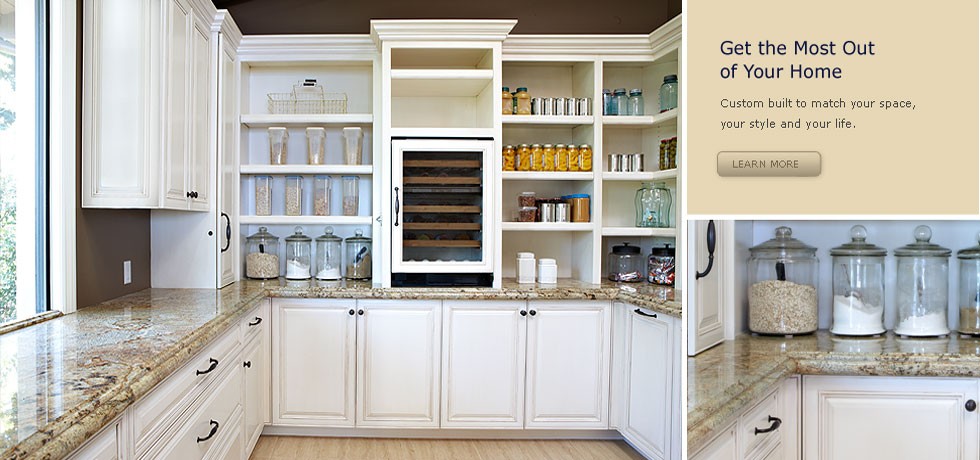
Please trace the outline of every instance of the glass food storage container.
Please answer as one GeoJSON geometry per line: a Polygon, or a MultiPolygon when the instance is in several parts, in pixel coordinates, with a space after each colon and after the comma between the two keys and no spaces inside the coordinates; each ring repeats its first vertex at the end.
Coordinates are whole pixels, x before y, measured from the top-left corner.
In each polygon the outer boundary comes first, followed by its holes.
{"type": "Polygon", "coordinates": [[[371,278],[371,238],[364,237],[362,230],[358,229],[353,237],[349,237],[345,240],[346,250],[346,273],[345,278],[353,280],[365,280],[371,278]]]}
{"type": "Polygon", "coordinates": [[[565,149],[567,153],[568,161],[568,171],[581,171],[581,159],[580,152],[577,146],[569,144],[565,149]]]}
{"type": "Polygon", "coordinates": [[[316,238],[315,242],[316,246],[315,267],[316,273],[315,277],[319,280],[341,280],[342,255],[341,251],[342,239],[333,233],[333,227],[327,226],[324,230],[324,234],[316,238]]]}
{"type": "Polygon", "coordinates": [[[285,215],[290,216],[297,216],[302,215],[302,190],[303,180],[302,176],[285,176],[285,215]]]}
{"type": "MultiPolygon", "coordinates": [[[[959,263],[958,301],[959,313],[959,332],[966,334],[980,335],[980,245],[958,251],[957,256],[959,263]]],[[[980,233],[977,237],[980,243],[980,233]]]]}
{"type": "Polygon", "coordinates": [[[665,183],[644,183],[635,195],[636,223],[637,227],[669,228],[670,222],[671,192],[666,187],[665,183]]]}
{"type": "Polygon", "coordinates": [[[625,242],[621,245],[613,246],[612,251],[609,255],[608,277],[610,281],[621,282],[640,282],[643,278],[642,269],[644,262],[643,258],[640,253],[640,248],[636,246],[631,246],[625,242]]]}
{"type": "Polygon", "coordinates": [[[631,89],[629,92],[628,106],[629,110],[629,114],[637,116],[644,115],[644,101],[641,89],[631,89]]]}
{"type": "Polygon", "coordinates": [[[281,165],[286,164],[287,160],[288,146],[288,130],[284,127],[270,127],[268,129],[270,148],[270,164],[275,165],[281,165]]]}
{"type": "Polygon", "coordinates": [[[322,165],[324,162],[324,152],[325,129],[321,127],[310,127],[306,129],[308,164],[313,165],[322,165]]]}
{"type": "Polygon", "coordinates": [[[579,153],[580,161],[579,166],[580,171],[592,171],[593,153],[591,146],[588,144],[583,144],[579,146],[579,153]]]}
{"type": "Polygon", "coordinates": [[[514,171],[516,168],[516,148],[512,145],[505,145],[502,150],[502,171],[514,171]]]}
{"type": "MultiPolygon", "coordinates": [[[[542,146],[543,158],[543,171],[556,171],[557,166],[556,155],[556,150],[552,144],[545,144],[542,146]]],[[[566,168],[567,170],[567,163],[566,168]]]]}
{"type": "Polygon", "coordinates": [[[260,216],[267,216],[271,215],[272,187],[272,176],[254,176],[255,194],[255,215],[260,216]]]}
{"type": "Polygon", "coordinates": [[[343,198],[342,202],[343,214],[345,216],[357,216],[359,207],[358,197],[359,195],[359,177],[355,176],[342,176],[343,184],[343,198]]]}
{"type": "Polygon", "coordinates": [[[867,242],[867,230],[862,225],[855,225],[850,230],[851,241],[829,250],[832,260],[833,300],[833,320],[831,332],[835,334],[856,336],[881,334],[884,330],[884,300],[885,296],[884,281],[884,260],[888,250],[867,242]]]}
{"type": "Polygon", "coordinates": [[[914,229],[915,242],[894,250],[897,262],[896,275],[896,305],[897,319],[894,330],[897,335],[918,337],[941,336],[949,334],[947,323],[948,297],[948,260],[951,254],[951,250],[930,242],[932,234],[930,227],[921,225],[914,229]]]}
{"type": "Polygon", "coordinates": [[[346,127],[342,130],[344,142],[344,161],[346,165],[362,165],[363,130],[359,127],[346,127]]]}
{"type": "Polygon", "coordinates": [[[660,88],[659,95],[660,112],[664,112],[673,109],[677,107],[677,100],[678,84],[677,75],[666,75],[660,88]]]}
{"type": "Polygon", "coordinates": [[[515,95],[516,101],[516,110],[515,114],[520,115],[531,115],[531,98],[528,92],[526,87],[519,87],[515,95]]]}
{"type": "Polygon", "coordinates": [[[648,258],[648,282],[653,284],[673,286],[675,281],[676,251],[669,244],[665,244],[663,248],[652,248],[651,253],[648,258]]]}
{"type": "Polygon", "coordinates": [[[792,229],[782,226],[775,229],[775,237],[749,249],[750,255],[747,264],[749,288],[749,328],[753,333],[776,335],[804,334],[814,332],[818,328],[817,307],[818,261],[815,248],[792,237],[792,229]]]}
{"type": "Polygon", "coordinates": [[[530,148],[531,148],[531,171],[544,171],[544,155],[543,148],[541,144],[532,144],[530,148]]]}
{"type": "Polygon", "coordinates": [[[617,115],[613,101],[613,92],[608,89],[602,89],[603,103],[603,115],[617,115]]]}
{"type": "Polygon", "coordinates": [[[286,246],[286,278],[290,280],[303,280],[311,278],[312,244],[312,239],[304,234],[302,227],[298,226],[294,228],[294,234],[285,238],[286,246]]]}
{"type": "Polygon", "coordinates": [[[278,238],[267,231],[267,227],[260,227],[256,233],[246,238],[246,277],[253,279],[269,279],[278,278],[280,273],[278,238]]]}
{"type": "Polygon", "coordinates": [[[512,103],[513,95],[510,91],[509,87],[504,86],[502,89],[502,115],[513,115],[513,107],[512,103]]]}
{"type": "Polygon", "coordinates": [[[613,106],[615,111],[615,115],[626,116],[624,115],[629,115],[629,111],[628,96],[625,88],[618,88],[614,90],[613,101],[613,106]]]}
{"type": "Polygon", "coordinates": [[[529,144],[520,144],[518,147],[516,152],[517,156],[517,171],[531,171],[531,149],[529,144]]]}
{"type": "Polygon", "coordinates": [[[331,182],[329,176],[314,176],[314,195],[313,199],[314,205],[314,215],[319,216],[330,216],[331,190],[331,182]]]}

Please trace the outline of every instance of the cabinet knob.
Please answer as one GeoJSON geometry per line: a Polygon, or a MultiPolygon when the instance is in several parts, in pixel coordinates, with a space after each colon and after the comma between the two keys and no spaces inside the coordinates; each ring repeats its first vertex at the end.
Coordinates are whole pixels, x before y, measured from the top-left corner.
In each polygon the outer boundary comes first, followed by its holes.
{"type": "Polygon", "coordinates": [[[247,368],[251,368],[251,362],[249,361],[245,361],[243,364],[244,367],[247,368]]]}
{"type": "Polygon", "coordinates": [[[354,316],[355,315],[355,311],[354,309],[350,309],[349,312],[348,312],[350,316],[354,316]]]}
{"type": "Polygon", "coordinates": [[[530,310],[529,314],[532,316],[536,316],[537,312],[534,310],[530,310]]]}
{"type": "Polygon", "coordinates": [[[522,310],[519,312],[521,316],[527,316],[528,312],[526,310],[522,310]]]}
{"type": "Polygon", "coordinates": [[[968,412],[974,412],[977,408],[977,402],[971,399],[965,403],[965,407],[968,412]]]}
{"type": "Polygon", "coordinates": [[[192,192],[188,191],[187,193],[186,191],[186,195],[188,198],[192,198],[193,197],[192,192]]]}
{"type": "Polygon", "coordinates": [[[362,316],[364,315],[364,311],[363,309],[359,309],[357,313],[358,315],[362,316]]]}

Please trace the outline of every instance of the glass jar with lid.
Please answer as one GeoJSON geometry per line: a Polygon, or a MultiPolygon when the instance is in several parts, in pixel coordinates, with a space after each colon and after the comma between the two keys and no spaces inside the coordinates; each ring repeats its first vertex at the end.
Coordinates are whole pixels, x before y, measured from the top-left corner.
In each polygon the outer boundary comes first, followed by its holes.
{"type": "Polygon", "coordinates": [[[253,279],[269,279],[278,278],[280,273],[279,254],[279,238],[268,232],[267,227],[260,227],[256,233],[246,238],[246,277],[253,279]]]}
{"type": "MultiPolygon", "coordinates": [[[[966,334],[980,335],[980,245],[957,251],[957,257],[959,261],[958,304],[959,310],[959,332],[966,334]]],[[[980,243],[980,233],[977,237],[980,243]]]]}
{"type": "Polygon", "coordinates": [[[915,242],[894,250],[897,261],[896,278],[896,305],[897,319],[894,330],[896,334],[903,336],[926,337],[947,335],[949,331],[947,323],[948,297],[948,261],[952,250],[930,242],[932,234],[930,227],[921,225],[914,229],[915,242]]]}
{"type": "Polygon", "coordinates": [[[359,176],[342,176],[343,186],[342,206],[343,216],[357,216],[359,208],[359,176]]]}
{"type": "Polygon", "coordinates": [[[346,278],[352,280],[365,280],[371,278],[371,238],[363,236],[362,230],[357,229],[354,236],[345,239],[346,251],[346,278]]]}
{"type": "Polygon", "coordinates": [[[568,161],[568,171],[581,171],[581,161],[579,149],[576,145],[570,144],[565,147],[567,153],[568,161]]]}
{"type": "Polygon", "coordinates": [[[543,148],[541,144],[533,144],[530,146],[531,150],[531,171],[544,171],[544,157],[543,148]]]}
{"type": "Polygon", "coordinates": [[[502,171],[514,171],[516,168],[516,148],[512,145],[505,145],[502,150],[502,171]]]}
{"type": "Polygon", "coordinates": [[[316,238],[315,242],[316,246],[315,267],[316,273],[315,277],[319,280],[339,280],[341,277],[342,255],[341,251],[342,239],[333,233],[333,227],[327,226],[324,230],[324,234],[316,238]]]}
{"type": "Polygon", "coordinates": [[[636,246],[631,246],[626,241],[621,245],[613,246],[612,251],[609,255],[608,276],[609,280],[617,282],[640,282],[643,278],[642,273],[642,269],[644,262],[640,252],[640,248],[636,246]]]}
{"type": "Polygon", "coordinates": [[[529,144],[519,144],[516,151],[517,157],[517,171],[531,171],[531,149],[529,144]]]}
{"type": "Polygon", "coordinates": [[[666,75],[660,88],[659,93],[659,98],[660,112],[664,112],[673,109],[677,107],[678,80],[676,75],[666,75]]]}
{"type": "Polygon", "coordinates": [[[313,199],[314,215],[319,216],[330,216],[331,190],[331,182],[329,176],[318,176],[320,175],[314,177],[314,197],[313,199]]]}
{"type": "Polygon", "coordinates": [[[816,249],[793,237],[791,228],[783,226],[775,228],[775,237],[749,249],[750,255],[747,265],[749,288],[749,328],[752,332],[761,334],[784,335],[804,334],[816,331],[818,326],[818,298],[817,293],[819,261],[816,256],[816,249]]]}
{"type": "Polygon", "coordinates": [[[309,236],[304,235],[302,227],[298,226],[294,228],[294,234],[285,238],[286,246],[286,278],[290,280],[303,280],[311,278],[312,240],[309,236]]]}
{"type": "Polygon", "coordinates": [[[531,115],[531,98],[526,87],[518,87],[515,96],[517,102],[515,115],[531,115]]]}
{"type": "Polygon", "coordinates": [[[302,215],[303,181],[303,176],[285,176],[285,188],[284,203],[285,215],[290,216],[297,216],[302,215]]]}
{"type": "Polygon", "coordinates": [[[593,153],[591,146],[588,144],[581,144],[579,147],[579,155],[580,159],[579,166],[580,171],[592,171],[593,153]]]}
{"type": "Polygon", "coordinates": [[[272,203],[272,176],[262,175],[254,177],[255,195],[255,215],[260,216],[267,216],[271,215],[272,203]]]}
{"type": "Polygon", "coordinates": [[[629,91],[629,97],[628,101],[629,115],[633,115],[637,116],[644,115],[644,100],[641,89],[636,88],[629,91]]]}
{"type": "Polygon", "coordinates": [[[885,295],[884,282],[884,260],[888,250],[867,242],[867,230],[862,225],[855,225],[850,230],[851,241],[831,249],[833,282],[833,321],[831,332],[835,334],[856,336],[881,334],[884,330],[884,299],[885,295]]]}
{"type": "Polygon", "coordinates": [[[671,194],[665,183],[643,183],[641,187],[636,193],[635,197],[636,219],[636,227],[666,228],[670,227],[671,194]]]}
{"type": "Polygon", "coordinates": [[[613,106],[616,113],[614,114],[622,116],[629,115],[629,111],[628,96],[625,88],[618,88],[614,90],[613,99],[613,106]]]}
{"type": "Polygon", "coordinates": [[[502,115],[513,115],[513,107],[512,103],[513,95],[510,91],[510,87],[504,86],[502,89],[502,115]]]}

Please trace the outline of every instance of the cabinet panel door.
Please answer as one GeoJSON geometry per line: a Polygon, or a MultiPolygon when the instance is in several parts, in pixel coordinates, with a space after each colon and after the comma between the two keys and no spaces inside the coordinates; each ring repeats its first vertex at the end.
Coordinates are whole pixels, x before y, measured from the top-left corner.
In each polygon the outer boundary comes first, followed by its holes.
{"type": "Polygon", "coordinates": [[[526,428],[607,428],[609,375],[608,369],[610,350],[610,304],[606,302],[543,302],[529,302],[527,361],[526,428]]]}
{"type": "Polygon", "coordinates": [[[736,441],[735,426],[732,424],[696,454],[692,456],[692,460],[738,460],[738,455],[736,441]]]}
{"type": "Polygon", "coordinates": [[[366,426],[438,427],[439,420],[438,410],[441,348],[440,335],[441,302],[437,301],[358,301],[357,382],[357,425],[366,426]]]}
{"type": "Polygon", "coordinates": [[[274,299],[273,306],[273,410],[275,424],[286,425],[349,426],[354,424],[355,367],[356,321],[351,312],[355,307],[354,300],[300,299],[274,299]]]}
{"type": "Polygon", "coordinates": [[[245,412],[244,421],[245,429],[244,433],[246,446],[253,446],[261,433],[264,426],[265,419],[263,411],[267,408],[264,392],[269,388],[263,384],[264,377],[268,375],[266,368],[268,364],[265,359],[263,346],[265,342],[261,336],[257,336],[247,344],[243,354],[243,363],[245,378],[245,393],[244,406],[245,412]]]}
{"type": "Polygon", "coordinates": [[[165,94],[166,116],[164,147],[164,207],[180,209],[187,208],[188,204],[186,172],[187,168],[187,153],[190,147],[189,138],[189,121],[192,78],[191,72],[192,66],[191,46],[193,27],[193,12],[188,4],[181,0],[171,0],[167,2],[168,14],[166,23],[167,29],[166,90],[165,94]]]}
{"type": "Polygon", "coordinates": [[[715,244],[714,258],[712,268],[705,277],[694,280],[693,272],[705,271],[709,263],[709,253],[707,243],[709,232],[709,221],[694,221],[691,231],[692,235],[691,246],[693,266],[689,269],[693,285],[693,307],[689,315],[689,354],[694,355],[724,340],[725,326],[725,313],[730,303],[727,292],[727,281],[733,274],[726,271],[732,266],[730,259],[735,255],[729,250],[733,245],[733,229],[730,221],[713,221],[715,244]]]}
{"type": "Polygon", "coordinates": [[[484,427],[523,428],[524,402],[526,329],[526,301],[499,301],[489,302],[467,301],[445,301],[443,313],[443,330],[442,427],[484,427]]]}
{"type": "Polygon", "coordinates": [[[208,25],[195,22],[192,32],[191,52],[192,56],[191,91],[192,97],[189,104],[191,109],[188,115],[190,130],[190,145],[188,166],[190,199],[190,209],[205,211],[209,210],[210,196],[210,159],[212,154],[210,105],[211,93],[210,82],[211,78],[210,33],[208,25]]]}
{"type": "Polygon", "coordinates": [[[238,74],[234,47],[222,37],[219,49],[219,81],[220,101],[218,107],[220,111],[219,118],[219,153],[220,163],[218,220],[217,229],[220,254],[219,259],[219,287],[225,286],[237,280],[236,268],[240,265],[236,262],[239,253],[238,208],[238,139],[240,123],[236,115],[238,111],[238,74]]]}
{"type": "Polygon", "coordinates": [[[665,459],[670,455],[671,413],[672,351],[673,330],[670,317],[655,318],[642,315],[654,313],[631,306],[629,353],[629,369],[627,383],[627,410],[624,436],[650,459],[665,459]]]}
{"type": "Polygon", "coordinates": [[[965,410],[966,400],[978,400],[978,381],[973,379],[894,377],[868,377],[804,376],[803,385],[803,428],[804,460],[855,458],[922,459],[978,459],[978,413],[965,410]]]}

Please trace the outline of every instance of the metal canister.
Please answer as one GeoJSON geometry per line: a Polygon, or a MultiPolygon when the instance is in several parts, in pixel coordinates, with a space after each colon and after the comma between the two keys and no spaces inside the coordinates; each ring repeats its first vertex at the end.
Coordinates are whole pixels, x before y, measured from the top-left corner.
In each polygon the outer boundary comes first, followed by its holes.
{"type": "Polygon", "coordinates": [[[644,170],[643,165],[643,153],[634,153],[630,155],[631,172],[641,172],[644,170]]]}
{"type": "Polygon", "coordinates": [[[539,97],[531,98],[531,115],[544,115],[543,108],[544,102],[544,98],[539,97]]]}
{"type": "Polygon", "coordinates": [[[573,98],[568,98],[565,103],[566,107],[565,109],[566,115],[574,116],[575,115],[584,115],[577,112],[577,99],[573,98]]]}
{"type": "Polygon", "coordinates": [[[550,202],[542,202],[539,204],[540,216],[541,222],[556,222],[556,203],[550,202]]]}
{"type": "Polygon", "coordinates": [[[567,115],[566,104],[567,99],[563,97],[559,97],[554,99],[554,115],[567,115]]]}
{"type": "Polygon", "coordinates": [[[579,98],[576,100],[577,108],[576,113],[580,116],[588,116],[592,115],[591,98],[579,98]]]}
{"type": "Polygon", "coordinates": [[[623,155],[621,154],[614,153],[609,155],[609,172],[622,172],[622,159],[623,155]]]}
{"type": "Polygon", "coordinates": [[[633,154],[626,153],[621,154],[620,167],[620,172],[633,172],[632,166],[631,155],[633,154]]]}
{"type": "Polygon", "coordinates": [[[543,99],[543,106],[541,114],[544,115],[554,115],[555,99],[550,97],[548,97],[543,99]]]}
{"type": "Polygon", "coordinates": [[[571,205],[566,202],[560,202],[555,204],[555,222],[571,222],[571,205]]]}

